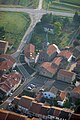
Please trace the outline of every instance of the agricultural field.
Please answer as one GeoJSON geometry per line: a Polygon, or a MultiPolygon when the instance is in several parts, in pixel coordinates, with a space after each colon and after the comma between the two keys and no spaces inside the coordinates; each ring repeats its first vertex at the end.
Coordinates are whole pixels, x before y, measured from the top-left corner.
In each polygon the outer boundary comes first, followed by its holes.
{"type": "Polygon", "coordinates": [[[63,11],[66,12],[64,11],[70,12],[79,11],[80,13],[80,0],[70,0],[72,1],[68,0],[44,0],[43,4],[43,8],[46,9],[58,11],[63,11]]]}
{"type": "Polygon", "coordinates": [[[30,8],[36,8],[38,5],[39,0],[0,0],[0,4],[3,5],[10,5],[8,6],[12,7],[10,6],[15,7],[13,6],[17,7],[21,7],[22,6],[30,8]]]}
{"type": "Polygon", "coordinates": [[[11,50],[9,51],[14,52],[15,51],[19,44],[25,32],[29,26],[30,22],[30,18],[28,14],[24,13],[9,12],[0,12],[0,28],[4,28],[5,33],[4,36],[4,40],[8,41],[10,46],[13,46],[11,50]]]}

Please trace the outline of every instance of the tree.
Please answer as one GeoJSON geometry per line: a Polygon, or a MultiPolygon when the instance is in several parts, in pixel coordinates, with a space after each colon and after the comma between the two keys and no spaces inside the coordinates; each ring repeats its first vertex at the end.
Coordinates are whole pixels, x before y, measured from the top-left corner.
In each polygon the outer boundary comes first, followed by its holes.
{"type": "Polygon", "coordinates": [[[0,27],[0,39],[4,39],[5,32],[4,27],[0,27]]]}
{"type": "Polygon", "coordinates": [[[76,27],[78,27],[80,23],[79,19],[80,21],[80,18],[77,11],[76,11],[73,17],[73,22],[76,27]]]}
{"type": "Polygon", "coordinates": [[[61,32],[62,27],[61,29],[62,26],[60,22],[55,22],[54,24],[54,28],[55,34],[59,35],[61,32]]]}
{"type": "Polygon", "coordinates": [[[70,21],[68,17],[65,17],[63,20],[63,27],[66,27],[70,25],[70,21]]]}
{"type": "Polygon", "coordinates": [[[79,46],[80,44],[78,40],[75,40],[73,43],[74,47],[79,46]]]}
{"type": "Polygon", "coordinates": [[[44,14],[41,20],[42,24],[51,24],[53,20],[53,18],[52,14],[46,14],[45,16],[44,14]]]}

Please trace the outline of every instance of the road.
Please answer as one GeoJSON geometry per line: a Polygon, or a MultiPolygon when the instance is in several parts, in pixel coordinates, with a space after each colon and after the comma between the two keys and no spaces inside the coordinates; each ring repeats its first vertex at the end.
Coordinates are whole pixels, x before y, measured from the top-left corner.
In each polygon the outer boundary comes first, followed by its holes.
{"type": "MultiPolygon", "coordinates": [[[[30,40],[30,37],[32,34],[34,28],[37,23],[38,22],[39,22],[42,16],[47,13],[51,13],[55,15],[67,16],[70,17],[74,15],[73,13],[64,13],[60,12],[48,11],[42,9],[42,4],[43,0],[40,0],[39,3],[38,7],[37,9],[33,9],[19,8],[0,8],[0,11],[7,11],[20,12],[24,12],[29,14],[31,19],[31,23],[29,27],[25,33],[25,34],[22,39],[20,44],[17,50],[14,54],[11,55],[15,58],[17,58],[19,56],[25,45],[26,42],[27,44],[30,40]]],[[[14,97],[20,94],[26,86],[27,85],[30,83],[33,83],[35,78],[33,77],[35,76],[29,75],[29,73],[24,69],[25,68],[21,66],[23,65],[19,66],[18,66],[22,73],[25,78],[25,80],[21,86],[14,92],[12,96],[7,99],[4,103],[0,105],[0,108],[6,108],[6,107],[10,101],[12,101],[14,97]]],[[[39,81],[37,78],[36,80],[39,82],[39,81]]],[[[36,81],[35,83],[37,83],[36,81]]],[[[46,80],[45,81],[46,83],[46,80]]]]}
{"type": "Polygon", "coordinates": [[[0,105],[0,108],[6,109],[7,105],[13,100],[15,96],[18,96],[21,92],[22,94],[22,92],[28,83],[32,81],[34,77],[35,76],[30,76],[29,78],[25,80],[21,86],[17,89],[16,90],[12,95],[12,96],[9,97],[4,103],[0,105]]]}
{"type": "Polygon", "coordinates": [[[39,4],[37,9],[39,10],[43,8],[42,7],[43,0],[39,0],[39,4]]]}

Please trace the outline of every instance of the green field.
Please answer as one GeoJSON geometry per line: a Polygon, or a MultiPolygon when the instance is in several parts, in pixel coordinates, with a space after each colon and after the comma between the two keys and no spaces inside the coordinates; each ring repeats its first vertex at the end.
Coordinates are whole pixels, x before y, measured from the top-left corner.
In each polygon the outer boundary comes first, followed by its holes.
{"type": "Polygon", "coordinates": [[[80,5],[80,0],[59,0],[62,2],[73,4],[78,5],[80,5]]]}
{"type": "MultiPolygon", "coordinates": [[[[38,5],[39,0],[0,0],[0,4],[3,5],[14,5],[24,6],[30,8],[36,8],[38,5]]],[[[18,7],[19,6],[17,6],[17,7],[18,7]]]]}
{"type": "Polygon", "coordinates": [[[7,41],[9,41],[9,44],[12,45],[13,45],[13,49],[11,51],[17,50],[16,49],[18,46],[25,32],[29,26],[30,22],[30,18],[28,14],[24,13],[9,12],[0,12],[0,27],[4,27],[5,33],[5,38],[3,38],[7,41]]]}
{"type": "Polygon", "coordinates": [[[70,0],[72,1],[67,0],[69,1],[65,0],[44,0],[43,4],[43,8],[46,9],[60,11],[65,11],[69,12],[80,11],[80,0],[74,1],[76,0],[70,0]]]}

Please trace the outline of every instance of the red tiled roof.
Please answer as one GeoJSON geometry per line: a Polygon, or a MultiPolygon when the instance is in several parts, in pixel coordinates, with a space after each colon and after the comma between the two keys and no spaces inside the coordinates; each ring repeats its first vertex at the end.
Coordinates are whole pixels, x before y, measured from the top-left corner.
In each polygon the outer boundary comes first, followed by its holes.
{"type": "Polygon", "coordinates": [[[61,51],[58,55],[58,56],[62,56],[68,59],[70,58],[70,57],[73,53],[67,50],[65,50],[61,51]]]}
{"type": "Polygon", "coordinates": [[[51,62],[54,63],[59,66],[61,64],[62,58],[63,57],[57,57],[51,62]]]}
{"type": "Polygon", "coordinates": [[[53,45],[55,44],[52,44],[48,46],[47,53],[48,54],[50,55],[57,51],[57,48],[53,45]]]}
{"type": "Polygon", "coordinates": [[[13,104],[18,105],[18,104],[20,100],[20,98],[16,96],[15,98],[14,96],[13,104]]]}
{"type": "Polygon", "coordinates": [[[72,92],[79,93],[80,95],[80,85],[76,87],[72,90],[72,92]]]}
{"type": "Polygon", "coordinates": [[[4,71],[2,70],[8,70],[9,69],[14,65],[15,61],[10,55],[6,54],[2,54],[1,56],[0,54],[0,58],[4,58],[5,60],[1,62],[0,66],[0,70],[4,71]]]}
{"type": "Polygon", "coordinates": [[[0,120],[27,120],[27,116],[25,116],[18,114],[8,111],[4,110],[0,110],[0,120]]]}
{"type": "Polygon", "coordinates": [[[71,118],[70,116],[70,120],[80,120],[80,114],[78,114],[72,113],[71,118]]]}
{"type": "Polygon", "coordinates": [[[60,112],[60,110],[55,109],[53,115],[53,116],[58,117],[60,112]]]}
{"type": "Polygon", "coordinates": [[[8,115],[8,111],[5,111],[0,109],[0,120],[6,120],[6,118],[8,115]]]}
{"type": "Polygon", "coordinates": [[[25,108],[29,109],[31,104],[34,99],[34,98],[26,96],[22,96],[19,102],[19,105],[25,108]]]}
{"type": "Polygon", "coordinates": [[[28,57],[35,57],[35,46],[33,44],[30,44],[26,45],[26,46],[24,50],[25,56],[28,57]]]}
{"type": "Polygon", "coordinates": [[[72,72],[62,69],[60,69],[58,73],[59,75],[71,77],[76,73],[72,72]]]}
{"type": "Polygon", "coordinates": [[[59,101],[63,101],[67,94],[65,91],[61,91],[61,92],[58,98],[59,101]]]}
{"type": "Polygon", "coordinates": [[[33,101],[31,106],[29,110],[34,113],[35,113],[39,114],[42,106],[42,103],[40,103],[33,101]]]}
{"type": "Polygon", "coordinates": [[[44,115],[48,115],[48,111],[50,108],[50,106],[42,106],[40,112],[40,114],[44,115]]]}
{"type": "Polygon", "coordinates": [[[0,89],[6,93],[12,88],[7,84],[4,82],[0,85],[0,89]]]}
{"type": "Polygon", "coordinates": [[[6,92],[7,92],[13,87],[20,82],[21,78],[21,74],[19,74],[18,72],[14,72],[7,75],[2,76],[4,77],[4,82],[1,82],[0,85],[0,89],[6,92]],[[5,76],[6,76],[6,77],[5,78],[5,76]]]}
{"type": "Polygon", "coordinates": [[[48,62],[43,62],[45,63],[41,64],[40,68],[41,67],[45,69],[49,72],[53,74],[55,74],[57,70],[57,68],[52,66],[52,63],[48,62]]]}

